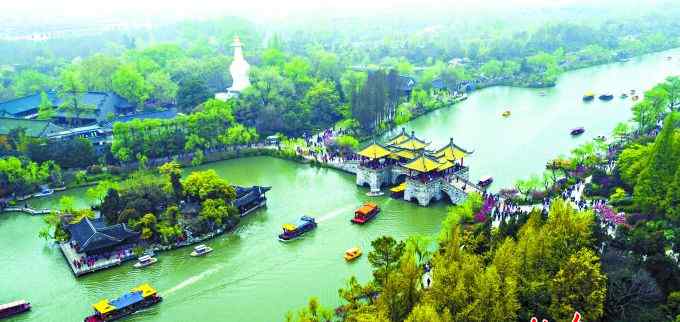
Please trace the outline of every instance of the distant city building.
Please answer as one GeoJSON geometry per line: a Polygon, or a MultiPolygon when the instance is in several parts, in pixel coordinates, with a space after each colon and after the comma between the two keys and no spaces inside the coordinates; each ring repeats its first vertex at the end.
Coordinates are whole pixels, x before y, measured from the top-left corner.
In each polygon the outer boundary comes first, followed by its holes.
{"type": "Polygon", "coordinates": [[[235,35],[232,45],[234,49],[234,57],[230,67],[230,72],[233,81],[232,86],[227,89],[227,92],[216,93],[215,98],[224,101],[236,96],[245,89],[251,85],[249,78],[249,74],[250,66],[243,56],[242,45],[239,37],[235,35]]]}

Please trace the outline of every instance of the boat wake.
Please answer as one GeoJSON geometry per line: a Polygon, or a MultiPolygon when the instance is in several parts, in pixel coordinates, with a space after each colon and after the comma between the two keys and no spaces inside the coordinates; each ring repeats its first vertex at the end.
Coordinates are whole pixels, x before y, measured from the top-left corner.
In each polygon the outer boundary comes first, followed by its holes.
{"type": "Polygon", "coordinates": [[[196,283],[213,274],[221,270],[222,266],[221,265],[214,267],[194,276],[192,276],[173,287],[167,291],[163,292],[164,296],[169,295],[186,287],[196,283]]]}
{"type": "Polygon", "coordinates": [[[331,212],[324,216],[319,218],[316,222],[319,223],[332,219],[344,213],[348,213],[351,214],[354,207],[352,206],[347,206],[349,207],[345,207],[337,209],[331,212]]]}

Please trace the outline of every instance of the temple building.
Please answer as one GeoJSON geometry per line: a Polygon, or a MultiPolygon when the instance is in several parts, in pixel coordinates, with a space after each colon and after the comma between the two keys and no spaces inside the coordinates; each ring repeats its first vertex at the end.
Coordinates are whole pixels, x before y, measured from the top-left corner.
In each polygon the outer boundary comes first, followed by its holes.
{"type": "Polygon", "coordinates": [[[109,253],[122,247],[136,245],[139,237],[139,233],[129,229],[125,224],[118,224],[107,227],[102,218],[92,219],[86,217],[75,223],[64,223],[64,228],[69,232],[70,236],[69,244],[73,247],[77,253],[83,253],[89,255],[93,255],[109,253]]]}
{"type": "Polygon", "coordinates": [[[235,36],[231,46],[234,48],[234,55],[233,60],[230,66],[230,73],[233,81],[232,86],[227,89],[227,92],[216,93],[215,98],[219,100],[225,101],[236,96],[245,89],[251,85],[249,78],[249,74],[250,66],[243,56],[243,45],[238,36],[235,36]]]}
{"type": "Polygon", "coordinates": [[[403,199],[409,201],[417,201],[421,206],[426,206],[433,200],[438,201],[447,196],[452,203],[461,203],[470,191],[483,192],[484,189],[469,181],[469,168],[464,165],[464,157],[474,152],[462,148],[454,143],[452,138],[448,144],[437,150],[429,150],[430,143],[416,137],[415,132],[407,133],[403,128],[401,132],[389,140],[385,146],[375,142],[357,153],[361,158],[356,173],[356,184],[363,186],[369,186],[372,191],[378,191],[381,187],[404,183],[403,199]]]}

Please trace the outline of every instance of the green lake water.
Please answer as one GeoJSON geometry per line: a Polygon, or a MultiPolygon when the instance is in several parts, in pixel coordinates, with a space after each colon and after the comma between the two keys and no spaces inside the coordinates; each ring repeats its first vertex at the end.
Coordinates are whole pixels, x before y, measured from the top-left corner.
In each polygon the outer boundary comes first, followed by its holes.
{"type": "MultiPolygon", "coordinates": [[[[333,170],[315,168],[287,161],[265,157],[211,163],[191,170],[213,169],[235,184],[273,186],[268,195],[268,206],[245,219],[236,231],[207,242],[216,251],[203,258],[189,257],[190,248],[161,253],[157,264],[142,270],[134,269],[131,263],[75,279],[58,249],[36,237],[43,224],[41,218],[18,214],[0,214],[0,303],[27,298],[33,305],[33,310],[8,321],[80,321],[91,312],[90,305],[103,298],[116,297],[140,283],[149,282],[159,290],[164,299],[160,305],[132,316],[126,321],[281,321],[287,310],[303,307],[310,296],[318,296],[324,305],[332,306],[339,303],[337,290],[352,273],[364,281],[371,277],[366,255],[349,265],[341,258],[345,249],[357,245],[368,251],[371,239],[387,234],[401,239],[416,233],[435,234],[446,213],[446,205],[440,203],[428,208],[384,197],[374,199],[384,209],[373,222],[363,227],[349,224],[353,210],[366,200],[365,189],[356,187],[353,176],[333,170]],[[282,224],[293,221],[302,215],[315,216],[319,222],[318,228],[303,239],[284,244],[275,239],[282,224]]],[[[457,144],[476,152],[464,161],[470,166],[472,179],[489,174],[495,178],[494,189],[509,185],[516,180],[541,171],[546,161],[560,154],[567,154],[574,147],[590,138],[600,135],[608,136],[616,123],[630,118],[632,101],[617,98],[623,91],[647,89],[670,75],[680,74],[680,49],[664,53],[649,55],[629,62],[606,65],[567,73],[560,78],[556,88],[541,90],[499,87],[477,91],[464,103],[431,113],[406,125],[437,148],[453,136],[457,144]],[[597,93],[611,92],[617,97],[610,102],[582,103],[581,95],[589,89],[597,93]],[[584,126],[587,132],[577,139],[569,136],[569,128],[584,126]],[[509,108],[512,112],[512,117],[502,118],[500,114],[509,108]],[[669,55],[675,56],[671,62],[663,59],[669,55]]],[[[29,203],[37,207],[56,207],[61,193],[47,198],[34,200],[29,203]]],[[[85,206],[85,188],[66,192],[85,206]]]]}

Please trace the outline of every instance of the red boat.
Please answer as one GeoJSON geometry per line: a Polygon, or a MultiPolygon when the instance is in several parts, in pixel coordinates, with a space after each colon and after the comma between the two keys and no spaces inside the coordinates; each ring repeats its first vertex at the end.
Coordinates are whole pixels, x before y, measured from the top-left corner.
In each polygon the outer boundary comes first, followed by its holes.
{"type": "Polygon", "coordinates": [[[372,203],[366,203],[355,211],[355,216],[351,220],[352,223],[359,224],[364,224],[372,219],[380,212],[380,208],[376,204],[372,203]]]}
{"type": "Polygon", "coordinates": [[[23,300],[13,302],[9,303],[0,305],[0,319],[5,318],[19,314],[30,310],[31,306],[27,301],[23,300]]]}

